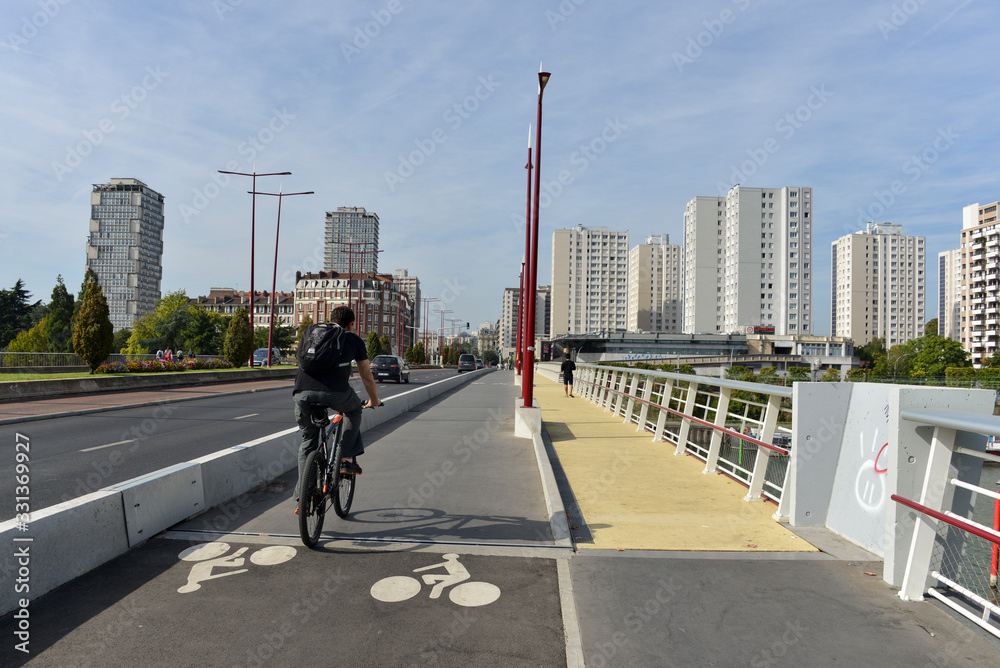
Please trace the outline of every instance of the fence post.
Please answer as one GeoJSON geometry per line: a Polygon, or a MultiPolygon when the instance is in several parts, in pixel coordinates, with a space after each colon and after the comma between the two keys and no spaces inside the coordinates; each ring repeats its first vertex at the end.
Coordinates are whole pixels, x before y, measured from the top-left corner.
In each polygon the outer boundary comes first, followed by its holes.
{"type": "MultiPolygon", "coordinates": [[[[771,450],[762,446],[758,446],[753,470],[749,484],[749,491],[743,500],[755,502],[763,500],[762,496],[771,450]]],[[[768,404],[759,436],[760,442],[772,444],[781,404],[781,396],[770,394],[768,398],[768,404]]]]}
{"type": "Polygon", "coordinates": [[[732,392],[731,388],[724,387],[720,389],[718,404],[716,408],[716,414],[714,424],[716,428],[713,430],[704,468],[702,474],[717,474],[717,464],[723,438],[723,433],[721,429],[726,427],[726,422],[728,415],[728,408],[732,392]]]}
{"type": "MultiPolygon", "coordinates": [[[[912,540],[907,558],[903,579],[898,596],[904,600],[923,600],[937,531],[938,521],[922,513],[917,513],[912,540]]],[[[919,503],[936,511],[943,511],[943,504],[956,434],[956,430],[939,427],[935,427],[933,432],[927,466],[919,503]]]]}
{"type": "Polygon", "coordinates": [[[633,413],[635,406],[635,397],[638,391],[638,386],[640,374],[637,370],[631,374],[631,381],[629,385],[627,404],[623,422],[628,423],[632,421],[633,413]]]}
{"type": "Polygon", "coordinates": [[[690,417],[693,413],[698,392],[699,384],[694,381],[689,381],[689,386],[682,419],[675,451],[675,455],[682,455],[686,453],[688,436],[690,431],[691,422],[690,417]]]}
{"type": "Polygon", "coordinates": [[[652,393],[655,382],[655,378],[647,374],[645,377],[642,399],[645,401],[641,404],[637,425],[637,431],[644,430],[648,414],[649,403],[645,403],[651,401],[652,393]]]}
{"type": "Polygon", "coordinates": [[[629,377],[634,376],[634,372],[630,371],[623,371],[620,379],[618,391],[621,393],[616,395],[613,411],[616,416],[622,415],[622,408],[625,401],[625,387],[628,383],[629,377]]]}

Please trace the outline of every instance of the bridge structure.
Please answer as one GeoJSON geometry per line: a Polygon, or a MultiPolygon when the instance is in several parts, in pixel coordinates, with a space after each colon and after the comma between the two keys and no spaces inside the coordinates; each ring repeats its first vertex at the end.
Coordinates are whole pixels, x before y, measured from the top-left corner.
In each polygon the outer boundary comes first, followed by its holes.
{"type": "MultiPolygon", "coordinates": [[[[305,549],[296,535],[294,455],[299,441],[293,425],[264,437],[33,513],[28,532],[12,521],[0,523],[2,665],[286,665],[301,658],[360,665],[772,666],[861,664],[982,666],[995,663],[1000,651],[994,553],[1000,534],[991,525],[996,494],[987,484],[996,459],[984,451],[988,435],[1000,435],[1000,421],[993,417],[993,391],[836,383],[805,383],[776,387],[688,375],[579,364],[572,398],[566,395],[556,366],[542,363],[534,385],[538,421],[520,415],[514,374],[486,369],[391,396],[386,413],[366,412],[364,469],[353,511],[345,521],[329,516],[318,550],[305,549]]],[[[5,442],[30,436],[30,425],[7,423],[5,442]]]]}

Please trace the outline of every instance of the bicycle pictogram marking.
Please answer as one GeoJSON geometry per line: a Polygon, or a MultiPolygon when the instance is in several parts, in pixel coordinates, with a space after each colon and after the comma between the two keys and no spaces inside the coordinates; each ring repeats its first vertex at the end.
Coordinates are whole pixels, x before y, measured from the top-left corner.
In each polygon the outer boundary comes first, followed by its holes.
{"type": "MultiPolygon", "coordinates": [[[[231,546],[226,543],[216,541],[193,546],[182,551],[178,556],[182,561],[195,562],[188,575],[186,584],[177,589],[178,593],[188,593],[200,590],[202,582],[247,572],[249,568],[243,568],[247,560],[243,556],[250,548],[246,547],[240,548],[231,555],[226,556],[231,546]]],[[[296,548],[287,546],[269,546],[258,550],[249,556],[250,562],[256,565],[265,566],[277,565],[288,561],[296,555],[296,548]]]]}
{"type": "Polygon", "coordinates": [[[438,600],[445,588],[455,585],[449,592],[449,598],[453,603],[466,607],[476,607],[494,603],[500,596],[501,592],[498,586],[485,582],[465,582],[471,577],[468,571],[458,560],[459,554],[450,553],[443,555],[444,562],[414,569],[414,574],[443,567],[446,573],[429,573],[421,576],[422,581],[410,576],[392,576],[381,579],[371,587],[370,593],[376,600],[392,603],[407,600],[415,596],[421,591],[423,584],[432,585],[429,598],[438,600]]]}

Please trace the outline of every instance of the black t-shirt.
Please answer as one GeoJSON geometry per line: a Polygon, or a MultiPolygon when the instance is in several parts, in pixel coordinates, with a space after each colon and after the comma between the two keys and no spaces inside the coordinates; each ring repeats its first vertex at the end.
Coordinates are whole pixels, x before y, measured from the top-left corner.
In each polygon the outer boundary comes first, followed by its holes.
{"type": "MultiPolygon", "coordinates": [[[[298,369],[293,390],[293,394],[300,391],[311,390],[342,392],[349,387],[349,380],[351,373],[351,365],[335,367],[321,376],[312,376],[306,373],[302,369],[298,369]]],[[[356,334],[346,330],[343,335],[341,363],[353,360],[360,361],[368,359],[366,346],[363,340],[356,334]]]]}
{"type": "Polygon", "coordinates": [[[561,368],[561,372],[565,375],[571,375],[575,369],[575,363],[571,360],[566,360],[562,361],[561,368]]]}

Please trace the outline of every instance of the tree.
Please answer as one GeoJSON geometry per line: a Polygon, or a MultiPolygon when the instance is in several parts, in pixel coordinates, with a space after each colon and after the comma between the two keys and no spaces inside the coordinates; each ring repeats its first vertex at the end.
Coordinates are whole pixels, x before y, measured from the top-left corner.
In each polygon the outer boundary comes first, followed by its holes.
{"type": "Polygon", "coordinates": [[[108,358],[113,340],[113,327],[110,321],[108,305],[100,286],[96,279],[86,283],[72,337],[74,352],[91,368],[91,373],[108,358]]]}
{"type": "Polygon", "coordinates": [[[193,308],[189,304],[183,289],[169,293],[157,302],[153,312],[143,316],[135,323],[128,345],[128,354],[145,354],[157,349],[167,349],[181,350],[185,343],[183,333],[188,326],[193,308]]]}
{"type": "Polygon", "coordinates": [[[131,335],[131,329],[125,328],[114,332],[113,336],[112,349],[113,352],[123,353],[127,352],[128,341],[131,335]]]}
{"type": "Polygon", "coordinates": [[[788,374],[791,379],[800,381],[809,379],[810,366],[794,366],[788,368],[788,374]]]}
{"type": "Polygon", "coordinates": [[[835,367],[829,367],[819,379],[822,382],[841,382],[841,375],[840,370],[835,367]]]}
{"type": "Polygon", "coordinates": [[[8,352],[23,352],[27,353],[34,352],[52,352],[50,348],[50,343],[46,334],[46,318],[30,329],[21,332],[9,343],[7,348],[8,352]]]}
{"type": "Polygon", "coordinates": [[[210,355],[223,355],[223,351],[228,322],[221,314],[199,307],[192,307],[188,313],[186,325],[180,334],[183,340],[183,350],[193,350],[195,354],[210,355]]]}
{"type": "Polygon", "coordinates": [[[250,324],[247,309],[241,307],[233,315],[229,323],[224,343],[223,350],[226,358],[234,367],[238,368],[246,365],[253,352],[253,338],[254,334],[250,324]]]}
{"type": "Polygon", "coordinates": [[[379,341],[381,350],[381,354],[391,354],[392,350],[391,348],[391,344],[387,335],[383,334],[379,337],[379,341]]]}
{"type": "Polygon", "coordinates": [[[46,320],[45,333],[48,340],[49,350],[53,352],[72,352],[72,331],[73,315],[75,308],[75,300],[65,287],[62,276],[57,275],[57,284],[53,290],[46,320]]]}
{"type": "Polygon", "coordinates": [[[21,332],[27,330],[31,327],[31,309],[41,303],[30,304],[31,293],[25,289],[23,280],[19,278],[10,290],[0,289],[0,349],[6,346],[21,332]]]}
{"type": "Polygon", "coordinates": [[[90,282],[97,282],[99,285],[99,280],[97,274],[88,266],[85,272],[84,279],[74,305],[73,322],[73,327],[75,330],[75,324],[79,314],[82,304],[82,300],[85,293],[87,284],[90,282]]]}
{"type": "Polygon", "coordinates": [[[937,318],[934,318],[926,323],[925,328],[925,336],[931,335],[936,336],[940,335],[939,328],[939,322],[937,318]]]}
{"type": "Polygon", "coordinates": [[[491,366],[495,366],[499,364],[499,354],[494,350],[488,350],[483,353],[482,358],[485,365],[491,366]]]}
{"type": "Polygon", "coordinates": [[[948,338],[935,335],[928,334],[923,337],[911,341],[906,344],[906,352],[910,355],[909,370],[911,377],[945,377],[945,369],[952,367],[963,367],[972,365],[968,360],[968,354],[958,342],[948,338]]]}
{"type": "Polygon", "coordinates": [[[381,354],[381,347],[378,335],[374,330],[368,333],[366,348],[368,357],[370,360],[381,354]]]}

